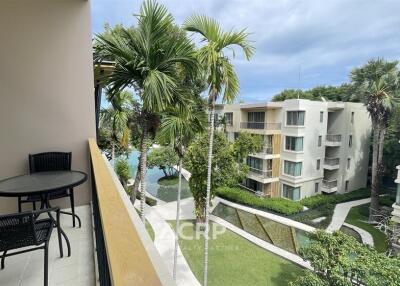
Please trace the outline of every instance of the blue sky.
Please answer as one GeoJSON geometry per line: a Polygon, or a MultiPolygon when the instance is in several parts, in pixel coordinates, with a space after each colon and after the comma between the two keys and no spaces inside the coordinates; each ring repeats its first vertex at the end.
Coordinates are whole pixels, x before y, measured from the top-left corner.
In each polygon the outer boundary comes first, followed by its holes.
{"type": "MultiPolygon", "coordinates": [[[[168,8],[178,24],[182,24],[185,18],[195,13],[205,14],[218,20],[224,29],[247,27],[248,31],[252,33],[250,37],[256,49],[254,57],[248,63],[239,52],[233,61],[237,69],[241,87],[240,98],[246,102],[267,101],[274,95],[284,89],[293,88],[307,89],[319,85],[338,85],[348,80],[348,75],[351,69],[364,63],[370,58],[383,57],[390,60],[400,59],[400,0],[246,0],[158,0],[168,8]]],[[[102,32],[104,23],[131,25],[135,23],[133,15],[139,11],[141,0],[92,0],[92,25],[94,33],[102,32]]]]}

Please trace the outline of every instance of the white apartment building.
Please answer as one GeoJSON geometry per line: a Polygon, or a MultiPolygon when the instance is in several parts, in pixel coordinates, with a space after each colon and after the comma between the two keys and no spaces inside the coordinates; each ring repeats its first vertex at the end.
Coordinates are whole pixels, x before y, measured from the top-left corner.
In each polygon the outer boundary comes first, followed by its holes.
{"type": "Polygon", "coordinates": [[[240,104],[218,105],[216,113],[220,116],[225,115],[228,123],[225,129],[228,139],[233,141],[240,133],[245,131],[263,136],[265,144],[263,150],[259,153],[248,156],[247,161],[250,171],[243,185],[246,189],[262,194],[268,197],[282,197],[295,200],[321,193],[339,193],[352,191],[366,186],[367,180],[371,123],[365,107],[360,103],[315,101],[299,99],[293,99],[280,102],[274,102],[251,104],[240,104]]]}

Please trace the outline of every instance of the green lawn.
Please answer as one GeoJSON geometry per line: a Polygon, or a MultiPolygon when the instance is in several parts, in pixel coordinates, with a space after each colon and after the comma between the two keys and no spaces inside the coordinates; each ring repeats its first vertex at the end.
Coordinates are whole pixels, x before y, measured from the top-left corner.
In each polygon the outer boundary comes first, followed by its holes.
{"type": "Polygon", "coordinates": [[[363,205],[351,208],[351,209],[345,221],[350,224],[354,225],[363,229],[369,232],[373,236],[375,248],[380,252],[385,252],[388,247],[385,234],[377,229],[372,225],[367,223],[368,219],[369,208],[369,204],[363,205]]]}
{"type": "MultiPolygon", "coordinates": [[[[229,230],[219,236],[215,239],[211,239],[209,243],[209,285],[211,286],[260,285],[277,286],[286,285],[302,273],[302,268],[278,256],[259,247],[229,230]]],[[[203,277],[203,255],[204,239],[202,235],[200,239],[180,239],[179,243],[183,253],[197,279],[202,283],[203,277]]],[[[183,221],[190,224],[190,225],[183,228],[183,235],[193,237],[195,233],[193,221],[183,221]]],[[[214,223],[210,223],[211,236],[214,223]]],[[[174,227],[175,221],[169,221],[170,225],[174,227]]]]}
{"type": "Polygon", "coordinates": [[[165,186],[177,185],[178,183],[178,176],[171,176],[169,177],[163,177],[159,179],[157,183],[160,185],[165,186]]]}

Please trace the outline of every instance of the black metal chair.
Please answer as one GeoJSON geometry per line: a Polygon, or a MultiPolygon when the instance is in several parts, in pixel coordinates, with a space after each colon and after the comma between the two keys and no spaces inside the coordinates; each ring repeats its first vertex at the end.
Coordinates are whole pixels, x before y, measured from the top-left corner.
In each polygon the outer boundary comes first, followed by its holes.
{"type": "MultiPolygon", "coordinates": [[[[67,171],[71,170],[72,154],[71,152],[44,152],[46,153],[30,154],[29,157],[29,167],[30,173],[52,171],[67,171]]],[[[62,214],[72,215],[73,227],[75,227],[75,219],[78,219],[79,227],[81,227],[81,222],[79,218],[75,213],[74,196],[74,192],[73,188],[69,188],[71,189],[62,190],[50,193],[48,199],[49,200],[53,200],[61,198],[69,197],[70,201],[71,211],[72,213],[61,211],[62,214]]],[[[25,198],[19,197],[18,200],[18,209],[20,213],[22,210],[22,204],[27,203],[32,203],[33,209],[36,210],[36,202],[42,203],[41,208],[43,207],[43,198],[38,195],[33,195],[25,198]]]]}
{"type": "Polygon", "coordinates": [[[54,225],[56,227],[57,227],[60,256],[63,257],[61,234],[61,228],[58,222],[60,221],[60,208],[52,208],[47,209],[4,215],[0,216],[0,253],[3,252],[1,256],[1,269],[4,269],[5,265],[5,258],[11,256],[42,249],[44,250],[44,285],[48,286],[48,261],[49,243],[54,225]],[[43,213],[49,213],[49,218],[43,219],[38,219],[39,215],[43,213]],[[56,220],[52,217],[51,212],[56,212],[56,220]],[[20,250],[17,249],[29,247],[31,248],[20,250]]]}

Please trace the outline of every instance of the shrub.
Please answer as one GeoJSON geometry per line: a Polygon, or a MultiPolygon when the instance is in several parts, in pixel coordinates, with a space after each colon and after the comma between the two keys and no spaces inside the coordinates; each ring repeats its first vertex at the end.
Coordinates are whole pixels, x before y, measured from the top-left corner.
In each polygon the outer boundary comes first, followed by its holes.
{"type": "Polygon", "coordinates": [[[286,199],[280,198],[266,198],[258,197],[246,191],[239,188],[220,187],[216,191],[216,195],[227,200],[237,203],[265,210],[267,210],[286,215],[290,215],[301,212],[303,210],[303,206],[299,202],[291,201],[286,199]]]}
{"type": "Polygon", "coordinates": [[[347,193],[341,194],[325,195],[321,194],[310,197],[305,198],[300,201],[301,204],[309,208],[314,208],[328,204],[336,204],[349,201],[361,199],[370,197],[370,190],[368,189],[361,189],[347,193]]]}

